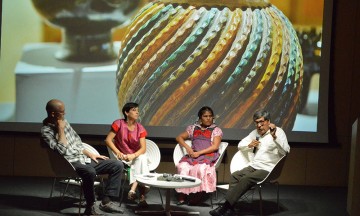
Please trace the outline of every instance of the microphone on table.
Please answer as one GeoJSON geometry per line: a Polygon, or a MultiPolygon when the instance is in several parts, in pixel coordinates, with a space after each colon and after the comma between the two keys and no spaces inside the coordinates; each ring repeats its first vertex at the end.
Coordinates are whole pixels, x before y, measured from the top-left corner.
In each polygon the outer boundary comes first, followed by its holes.
{"type": "Polygon", "coordinates": [[[195,182],[196,180],[192,178],[184,177],[182,175],[181,179],[188,181],[195,182]]]}
{"type": "Polygon", "coordinates": [[[180,176],[176,174],[174,176],[175,179],[187,180],[186,181],[196,182],[196,179],[187,177],[185,176],[180,176]]]}
{"type": "MultiPolygon", "coordinates": [[[[253,148],[253,152],[255,155],[257,148],[255,145],[253,148]]],[[[259,141],[259,136],[256,136],[256,140],[259,141]]]]}

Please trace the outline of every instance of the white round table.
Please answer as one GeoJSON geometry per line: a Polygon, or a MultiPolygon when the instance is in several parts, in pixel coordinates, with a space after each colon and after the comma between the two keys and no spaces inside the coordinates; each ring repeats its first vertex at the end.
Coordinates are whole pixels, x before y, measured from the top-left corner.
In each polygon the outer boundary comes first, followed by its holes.
{"type": "Polygon", "coordinates": [[[177,215],[197,215],[201,214],[199,212],[181,211],[177,211],[171,210],[170,205],[170,197],[171,191],[172,189],[183,188],[189,188],[198,186],[201,184],[201,180],[197,178],[189,176],[177,175],[176,176],[188,178],[193,180],[195,181],[191,181],[185,180],[181,182],[175,181],[169,181],[157,180],[159,176],[163,176],[163,174],[153,173],[148,174],[136,175],[136,180],[140,183],[148,186],[161,188],[166,189],[166,201],[164,210],[160,211],[142,210],[136,210],[135,213],[138,214],[159,214],[164,213],[168,216],[169,216],[173,213],[177,215]]]}

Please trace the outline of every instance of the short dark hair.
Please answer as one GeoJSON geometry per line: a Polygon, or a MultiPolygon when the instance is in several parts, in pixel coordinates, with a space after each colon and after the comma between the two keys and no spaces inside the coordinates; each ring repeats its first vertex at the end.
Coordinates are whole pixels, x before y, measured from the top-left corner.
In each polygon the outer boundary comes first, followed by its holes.
{"type": "Polygon", "coordinates": [[[255,112],[253,116],[253,121],[262,117],[264,117],[264,120],[271,120],[270,113],[268,111],[264,110],[259,110],[255,112]]]}
{"type": "Polygon", "coordinates": [[[122,109],[122,112],[125,120],[127,120],[127,116],[126,116],[125,112],[129,112],[131,109],[139,107],[140,106],[136,103],[132,102],[129,102],[125,104],[122,109]]]}
{"type": "Polygon", "coordinates": [[[198,112],[198,118],[201,119],[201,116],[207,111],[211,112],[212,116],[214,116],[214,112],[213,111],[210,107],[206,106],[202,107],[198,112]]]}

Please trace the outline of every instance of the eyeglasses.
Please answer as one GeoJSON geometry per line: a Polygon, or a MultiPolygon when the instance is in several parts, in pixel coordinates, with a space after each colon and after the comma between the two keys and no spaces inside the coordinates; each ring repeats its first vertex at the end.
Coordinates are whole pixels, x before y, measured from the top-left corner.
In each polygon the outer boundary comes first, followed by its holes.
{"type": "Polygon", "coordinates": [[[260,120],[258,121],[254,121],[255,126],[258,126],[260,123],[260,126],[263,126],[265,122],[265,121],[269,121],[267,120],[260,120]]]}

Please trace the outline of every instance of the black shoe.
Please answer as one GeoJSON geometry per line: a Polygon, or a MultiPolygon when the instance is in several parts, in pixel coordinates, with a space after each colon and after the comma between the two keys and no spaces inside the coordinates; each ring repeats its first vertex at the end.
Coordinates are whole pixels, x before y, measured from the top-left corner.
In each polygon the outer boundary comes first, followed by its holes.
{"type": "Polygon", "coordinates": [[[95,207],[93,206],[89,207],[86,207],[86,208],[83,215],[86,216],[97,216],[104,215],[96,211],[95,207]]]}
{"type": "Polygon", "coordinates": [[[226,214],[228,209],[224,207],[226,206],[223,205],[221,206],[219,206],[215,209],[210,211],[209,214],[213,216],[221,216],[225,215],[225,212],[226,214]]]}
{"type": "Polygon", "coordinates": [[[231,216],[235,215],[235,214],[234,210],[230,209],[229,209],[222,215],[225,216],[231,216]]]}
{"type": "Polygon", "coordinates": [[[112,202],[108,202],[110,203],[104,204],[100,203],[99,205],[99,209],[105,212],[112,213],[118,213],[122,214],[124,213],[122,209],[117,205],[116,205],[112,202]]]}

